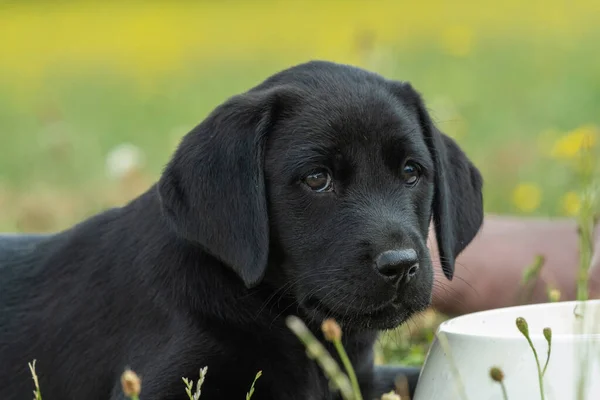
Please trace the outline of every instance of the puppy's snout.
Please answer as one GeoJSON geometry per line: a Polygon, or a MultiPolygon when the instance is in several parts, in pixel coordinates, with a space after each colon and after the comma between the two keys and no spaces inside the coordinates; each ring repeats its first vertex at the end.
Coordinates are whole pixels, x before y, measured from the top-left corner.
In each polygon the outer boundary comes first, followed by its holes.
{"type": "Polygon", "coordinates": [[[398,282],[402,281],[405,283],[415,276],[419,269],[417,252],[411,248],[412,249],[391,250],[385,251],[376,256],[375,265],[379,273],[388,278],[393,278],[398,282]]]}

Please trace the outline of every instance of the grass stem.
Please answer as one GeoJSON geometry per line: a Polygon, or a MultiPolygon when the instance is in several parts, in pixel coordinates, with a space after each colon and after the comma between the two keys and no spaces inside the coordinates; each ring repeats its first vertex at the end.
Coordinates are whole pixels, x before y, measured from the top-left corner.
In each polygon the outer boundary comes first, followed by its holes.
{"type": "Polygon", "coordinates": [[[348,356],[342,344],[341,340],[335,339],[333,343],[344,366],[348,375],[354,392],[357,400],[362,400],[362,396],[356,375],[352,365],[348,356]]]}

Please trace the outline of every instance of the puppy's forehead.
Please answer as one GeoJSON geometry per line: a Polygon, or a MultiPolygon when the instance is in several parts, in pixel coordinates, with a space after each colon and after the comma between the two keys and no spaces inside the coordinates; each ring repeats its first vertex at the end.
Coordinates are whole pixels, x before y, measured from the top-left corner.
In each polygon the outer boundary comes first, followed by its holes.
{"type": "Polygon", "coordinates": [[[390,93],[379,90],[364,90],[347,91],[317,95],[313,98],[307,100],[305,105],[299,112],[295,120],[296,125],[294,142],[298,141],[314,143],[328,147],[346,148],[366,145],[370,147],[377,143],[396,141],[402,141],[406,143],[418,143],[422,141],[422,134],[417,115],[390,93]]]}

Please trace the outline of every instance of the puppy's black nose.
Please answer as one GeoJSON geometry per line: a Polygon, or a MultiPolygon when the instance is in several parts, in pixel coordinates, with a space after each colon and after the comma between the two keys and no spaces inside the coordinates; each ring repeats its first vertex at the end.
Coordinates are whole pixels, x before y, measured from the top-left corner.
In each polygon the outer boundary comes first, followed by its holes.
{"type": "Polygon", "coordinates": [[[417,252],[413,249],[404,249],[400,250],[390,250],[380,253],[375,260],[376,267],[379,273],[387,277],[394,278],[399,282],[403,279],[405,283],[415,276],[419,268],[417,252]]]}

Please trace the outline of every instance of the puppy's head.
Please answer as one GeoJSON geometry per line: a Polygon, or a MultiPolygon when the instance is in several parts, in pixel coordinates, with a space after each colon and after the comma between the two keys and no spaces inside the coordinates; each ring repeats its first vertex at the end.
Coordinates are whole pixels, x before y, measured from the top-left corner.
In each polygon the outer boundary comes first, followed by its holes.
{"type": "Polygon", "coordinates": [[[183,140],[160,180],[159,190],[165,214],[178,234],[200,245],[238,275],[247,287],[257,286],[269,274],[278,278],[269,280],[290,289],[294,299],[309,317],[319,319],[328,316],[357,327],[392,328],[430,304],[433,281],[433,268],[426,242],[430,220],[434,222],[443,272],[452,280],[455,258],[477,234],[483,220],[482,177],[452,139],[439,132],[431,121],[419,95],[407,83],[395,82],[354,67],[325,62],[310,62],[280,72],[246,93],[233,97],[218,107],[183,140]]]}

